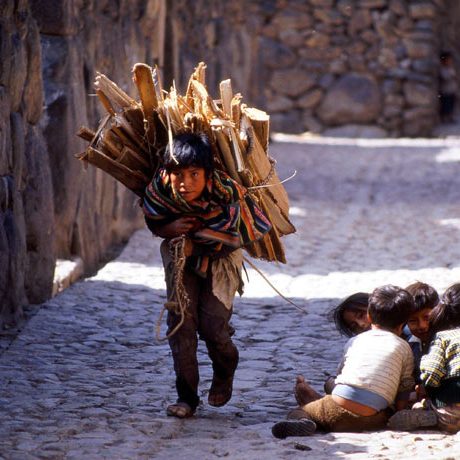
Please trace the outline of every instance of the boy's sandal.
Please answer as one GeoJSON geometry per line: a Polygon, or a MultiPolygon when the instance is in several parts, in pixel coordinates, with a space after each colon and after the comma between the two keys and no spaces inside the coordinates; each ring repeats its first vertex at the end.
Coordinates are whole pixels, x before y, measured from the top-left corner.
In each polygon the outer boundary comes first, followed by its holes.
{"type": "Polygon", "coordinates": [[[168,406],[166,410],[168,416],[173,416],[179,418],[188,418],[192,416],[193,416],[195,411],[192,409],[190,405],[184,402],[178,402],[168,406]]]}
{"type": "Polygon", "coordinates": [[[208,397],[208,402],[211,406],[218,407],[224,406],[231,398],[232,394],[233,384],[233,375],[225,379],[220,379],[214,375],[208,397]]]}

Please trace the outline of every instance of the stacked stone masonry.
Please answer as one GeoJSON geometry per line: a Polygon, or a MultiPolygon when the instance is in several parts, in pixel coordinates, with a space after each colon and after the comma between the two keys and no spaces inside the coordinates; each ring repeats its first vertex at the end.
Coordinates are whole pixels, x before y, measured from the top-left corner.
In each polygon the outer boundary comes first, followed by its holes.
{"type": "Polygon", "coordinates": [[[23,305],[40,303],[51,297],[56,260],[82,257],[87,272],[94,270],[112,246],[126,241],[134,230],[143,224],[134,196],[111,178],[92,168],[86,169],[73,157],[84,149],[84,143],[75,136],[81,125],[96,127],[102,115],[92,87],[96,70],[106,73],[129,92],[133,92],[130,74],[131,66],[138,61],[161,62],[158,34],[164,35],[164,4],[162,0],[111,1],[55,0],[5,0],[0,2],[0,302],[0,328],[14,323],[21,317],[23,305]]]}
{"type": "Polygon", "coordinates": [[[56,260],[82,258],[86,272],[96,268],[112,245],[122,243],[143,223],[135,197],[104,174],[91,168],[85,170],[74,157],[85,145],[74,135],[81,125],[96,127],[102,113],[91,87],[97,70],[104,73],[133,95],[130,71],[134,63],[141,61],[160,66],[166,86],[174,80],[179,90],[184,91],[187,77],[201,59],[208,64],[207,84],[211,93],[217,97],[218,81],[231,77],[235,91],[242,92],[245,103],[265,109],[271,114],[272,131],[330,133],[353,127],[372,127],[377,134],[388,136],[429,136],[438,119],[438,56],[441,49],[452,50],[458,64],[460,56],[456,47],[460,39],[460,3],[456,0],[242,0],[235,1],[178,0],[4,0],[0,2],[0,327],[21,317],[23,304],[43,302],[51,295],[56,260]]]}
{"type": "Polygon", "coordinates": [[[280,130],[293,132],[306,131],[320,132],[330,127],[355,124],[379,126],[389,136],[429,136],[437,121],[438,70],[439,66],[438,58],[442,43],[440,31],[447,3],[440,1],[366,0],[312,0],[307,2],[280,2],[274,13],[266,18],[261,41],[262,52],[267,53],[268,80],[265,88],[266,108],[272,115],[273,126],[280,130]],[[281,7],[282,3],[293,3],[291,8],[281,7]]]}

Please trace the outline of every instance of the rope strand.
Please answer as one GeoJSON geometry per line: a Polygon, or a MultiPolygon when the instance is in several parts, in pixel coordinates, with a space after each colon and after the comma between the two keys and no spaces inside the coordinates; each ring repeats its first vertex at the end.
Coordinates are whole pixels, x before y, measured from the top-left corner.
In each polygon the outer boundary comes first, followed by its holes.
{"type": "Polygon", "coordinates": [[[289,299],[280,292],[268,279],[261,270],[256,267],[247,257],[243,257],[244,262],[248,263],[267,283],[279,296],[292,305],[300,311],[306,314],[308,314],[307,310],[297,305],[296,303],[289,299]]]}
{"type": "Polygon", "coordinates": [[[251,190],[263,188],[267,188],[277,186],[282,184],[290,180],[296,176],[297,172],[297,170],[294,170],[294,173],[290,176],[283,180],[276,183],[271,184],[259,185],[248,187],[247,186],[247,190],[251,191],[251,190]]]}
{"type": "Polygon", "coordinates": [[[190,300],[183,282],[183,277],[185,268],[186,258],[184,251],[186,237],[183,236],[170,241],[169,244],[170,253],[173,260],[173,272],[172,276],[173,280],[173,286],[170,294],[158,318],[156,325],[156,337],[158,341],[163,341],[168,339],[176,333],[184,323],[186,312],[190,302],[190,300]],[[161,323],[165,310],[171,311],[177,315],[180,315],[180,320],[173,330],[164,337],[161,337],[161,323]]]}

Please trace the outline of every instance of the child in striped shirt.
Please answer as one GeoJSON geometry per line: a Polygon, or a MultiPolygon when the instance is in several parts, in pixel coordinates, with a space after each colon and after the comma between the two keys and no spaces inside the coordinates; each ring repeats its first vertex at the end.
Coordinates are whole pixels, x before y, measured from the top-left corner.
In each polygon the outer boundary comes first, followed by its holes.
{"type": "Polygon", "coordinates": [[[405,324],[414,307],[413,297],[402,288],[387,285],[374,290],[369,299],[368,313],[371,325],[371,329],[350,339],[346,346],[340,372],[336,379],[336,385],[332,393],[302,406],[288,414],[288,420],[276,423],[271,430],[276,438],[284,438],[288,436],[303,436],[311,434],[318,428],[325,431],[347,431],[354,432],[378,430],[385,427],[390,414],[388,408],[394,404],[398,410],[406,408],[409,395],[414,386],[412,352],[407,342],[399,337],[405,324]]]}

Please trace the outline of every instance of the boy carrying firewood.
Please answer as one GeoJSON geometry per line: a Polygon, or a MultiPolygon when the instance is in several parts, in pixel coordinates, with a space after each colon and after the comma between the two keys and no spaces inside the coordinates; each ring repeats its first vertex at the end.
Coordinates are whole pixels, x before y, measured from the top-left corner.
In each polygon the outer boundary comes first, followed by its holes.
{"type": "Polygon", "coordinates": [[[194,414],[199,403],[198,388],[199,376],[197,356],[198,335],[205,342],[213,369],[213,378],[207,401],[210,405],[218,407],[225,405],[231,399],[234,375],[238,362],[238,351],[231,338],[232,329],[229,323],[236,291],[242,293],[241,273],[243,258],[241,248],[262,238],[271,228],[270,222],[244,188],[224,173],[214,168],[212,151],[208,138],[203,134],[184,133],[176,136],[166,148],[162,165],[145,190],[143,209],[147,226],[155,235],[164,238],[161,248],[168,298],[166,305],[168,312],[168,338],[173,358],[176,377],[177,402],[167,407],[167,414],[180,418],[190,417],[194,414]]]}

